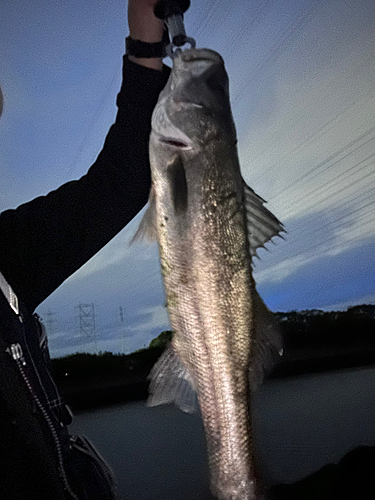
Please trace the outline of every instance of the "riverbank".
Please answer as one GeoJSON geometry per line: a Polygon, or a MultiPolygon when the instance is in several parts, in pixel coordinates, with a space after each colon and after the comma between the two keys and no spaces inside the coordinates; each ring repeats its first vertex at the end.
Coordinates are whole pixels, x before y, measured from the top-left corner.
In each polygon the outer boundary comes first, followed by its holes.
{"type": "MultiPolygon", "coordinates": [[[[146,400],[148,393],[148,376],[153,366],[165,348],[160,346],[146,349],[129,355],[114,355],[110,353],[105,353],[100,355],[78,354],[64,358],[53,360],[53,366],[56,382],[67,403],[76,411],[108,406],[129,401],[146,400]]],[[[344,347],[333,352],[325,348],[287,351],[268,378],[274,379],[301,376],[312,373],[319,373],[375,365],[375,349],[358,346],[350,349],[344,347]]]]}
{"type": "Polygon", "coordinates": [[[146,399],[148,392],[148,376],[152,367],[163,352],[164,347],[158,346],[146,349],[127,355],[115,355],[111,353],[105,353],[96,355],[83,353],[79,353],[66,357],[52,360],[54,377],[60,391],[67,403],[74,411],[78,411],[109,406],[115,404],[146,399]]]}
{"type": "MultiPolygon", "coordinates": [[[[282,312],[275,313],[284,343],[284,354],[270,375],[271,378],[294,377],[311,373],[316,373],[375,365],[375,305],[362,305],[350,308],[344,312],[315,310],[282,312]]],[[[148,383],[147,378],[151,369],[173,336],[172,331],[164,331],[150,343],[149,347],[127,355],[113,354],[108,352],[95,355],[82,353],[52,360],[53,369],[56,381],[67,401],[76,410],[109,405],[127,401],[145,399],[147,395],[148,383]]]]}
{"type": "Polygon", "coordinates": [[[283,484],[272,487],[270,491],[270,500],[375,500],[375,447],[365,446],[360,446],[351,451],[347,454],[336,464],[329,464],[304,479],[293,484],[283,484]]]}
{"type": "MultiPolygon", "coordinates": [[[[253,398],[253,423],[257,459],[265,484],[270,485],[272,495],[266,500],[373,500],[375,496],[374,456],[375,432],[374,424],[375,404],[373,396],[375,388],[375,369],[364,368],[269,380],[253,398]]],[[[208,471],[204,433],[199,415],[187,415],[173,405],[165,405],[153,408],[146,407],[144,400],[77,414],[72,432],[87,434],[112,465],[119,480],[120,492],[126,500],[149,500],[153,498],[173,500],[177,497],[182,500],[213,500],[208,491],[208,471]]]]}

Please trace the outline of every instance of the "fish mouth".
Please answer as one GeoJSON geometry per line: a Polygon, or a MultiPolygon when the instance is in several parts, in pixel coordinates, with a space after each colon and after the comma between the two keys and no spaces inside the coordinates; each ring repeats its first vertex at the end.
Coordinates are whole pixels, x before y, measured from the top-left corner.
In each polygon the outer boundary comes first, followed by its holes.
{"type": "Polygon", "coordinates": [[[199,77],[209,71],[219,67],[224,67],[224,62],[221,56],[217,53],[209,49],[187,49],[180,52],[174,60],[174,66],[173,68],[177,74],[188,72],[193,77],[199,77]]]}
{"type": "Polygon", "coordinates": [[[188,49],[179,52],[174,61],[172,71],[171,88],[172,94],[171,99],[173,103],[175,111],[191,110],[193,107],[207,110],[221,108],[227,109],[227,102],[229,98],[229,91],[228,78],[222,57],[216,52],[209,49],[188,49]]]}
{"type": "Polygon", "coordinates": [[[211,64],[224,64],[222,57],[216,52],[212,50],[208,49],[203,49],[205,48],[199,49],[192,48],[179,52],[177,58],[183,63],[194,63],[205,62],[211,64]]]}
{"type": "Polygon", "coordinates": [[[199,109],[204,109],[204,105],[199,103],[187,100],[183,100],[176,98],[172,100],[176,110],[180,111],[185,110],[189,110],[194,108],[199,109]]]}
{"type": "Polygon", "coordinates": [[[180,149],[188,150],[192,149],[191,145],[188,144],[180,140],[177,140],[173,138],[164,137],[159,135],[158,139],[161,143],[180,149]]]}

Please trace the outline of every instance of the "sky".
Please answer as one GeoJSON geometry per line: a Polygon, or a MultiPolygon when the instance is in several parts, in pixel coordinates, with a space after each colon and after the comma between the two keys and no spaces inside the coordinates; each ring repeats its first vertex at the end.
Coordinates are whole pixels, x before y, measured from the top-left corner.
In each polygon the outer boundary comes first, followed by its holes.
{"type": "MultiPolygon", "coordinates": [[[[285,240],[277,238],[255,263],[254,275],[260,294],[272,311],[300,310],[313,308],[342,310],[354,304],[375,303],[375,35],[375,2],[371,0],[281,0],[277,2],[268,0],[194,0],[185,17],[187,35],[196,38],[197,46],[214,49],[223,56],[229,77],[232,108],[237,128],[239,156],[244,180],[268,202],[267,206],[286,226],[285,240]]],[[[0,122],[0,210],[15,207],[84,174],[95,160],[116,114],[115,99],[121,84],[121,65],[127,31],[126,2],[122,0],[68,0],[64,2],[14,0],[0,5],[0,82],[4,95],[4,110],[0,122]]],[[[144,347],[163,330],[169,327],[156,245],[128,245],[140,221],[140,214],[121,233],[50,296],[37,310],[47,327],[52,357],[80,351],[95,352],[101,351],[128,352],[144,347]],[[88,326],[79,328],[80,303],[81,315],[88,326]],[[95,305],[85,309],[84,304],[95,305]]]]}

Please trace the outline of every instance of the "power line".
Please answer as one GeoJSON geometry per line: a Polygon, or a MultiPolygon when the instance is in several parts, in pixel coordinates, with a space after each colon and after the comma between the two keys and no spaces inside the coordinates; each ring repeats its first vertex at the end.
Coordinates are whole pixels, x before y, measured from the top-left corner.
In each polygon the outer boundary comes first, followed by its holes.
{"type": "MultiPolygon", "coordinates": [[[[339,194],[340,194],[347,189],[359,183],[363,180],[375,174],[375,170],[372,170],[366,175],[361,176],[355,181],[348,185],[345,185],[342,189],[337,189],[337,183],[332,190],[331,184],[337,182],[337,180],[345,174],[359,166],[363,162],[375,156],[375,152],[367,158],[359,162],[334,178],[326,182],[323,187],[318,186],[308,193],[299,197],[295,200],[292,200],[285,208],[293,207],[295,209],[288,212],[284,213],[284,219],[286,219],[295,212],[297,206],[303,204],[304,208],[304,212],[309,209],[317,207],[324,201],[326,201],[339,194]],[[323,198],[320,197],[316,202],[309,205],[305,202],[309,197],[313,196],[317,193],[321,195],[327,192],[330,194],[323,198]]],[[[346,179],[346,180],[361,171],[375,164],[371,162],[366,165],[362,166],[356,171],[352,172],[346,179]]]]}
{"type": "Polygon", "coordinates": [[[246,19],[246,21],[240,29],[232,36],[232,40],[226,51],[226,59],[230,59],[230,57],[234,51],[238,49],[239,41],[245,36],[243,35],[248,35],[251,30],[256,24],[267,8],[271,2],[271,0],[264,0],[254,11],[252,16],[246,19]]]}
{"type": "MultiPolygon", "coordinates": [[[[353,237],[338,242],[334,245],[326,249],[330,251],[330,252],[338,248],[344,244],[350,243],[356,240],[361,241],[364,239],[368,238],[368,236],[363,237],[358,240],[358,236],[353,234],[353,237]]],[[[338,235],[332,235],[331,237],[308,248],[303,250],[304,253],[308,253],[313,251],[326,244],[338,238],[338,235]]],[[[362,225],[361,229],[362,229],[369,224],[375,222],[375,216],[374,218],[369,219],[362,225]]],[[[349,228],[348,230],[340,235],[341,239],[347,234],[353,232],[352,228],[349,228]]],[[[302,252],[298,252],[298,253],[287,258],[291,258],[300,254],[302,252]]],[[[361,222],[361,219],[358,221],[361,222]]]]}
{"type": "MultiPolygon", "coordinates": [[[[339,228],[351,223],[350,217],[357,213],[362,211],[367,208],[375,205],[375,200],[371,200],[371,201],[365,204],[360,206],[348,213],[329,221],[325,224],[314,229],[314,234],[316,237],[316,234],[331,226],[333,231],[337,230],[339,228]],[[337,222],[342,222],[338,225],[337,222]]],[[[299,241],[303,235],[310,232],[307,226],[300,231],[293,230],[293,234],[295,234],[295,238],[290,241],[291,245],[294,241],[299,241]]],[[[368,214],[373,214],[373,209],[363,212],[360,220],[365,220],[368,214]]]]}
{"type": "Polygon", "coordinates": [[[209,6],[208,9],[207,13],[199,24],[196,31],[194,33],[194,37],[198,38],[199,36],[209,24],[218,8],[220,3],[220,0],[213,0],[209,6]]]}
{"type": "Polygon", "coordinates": [[[85,133],[82,139],[77,152],[75,155],[70,167],[69,167],[67,171],[66,176],[68,178],[72,175],[78,163],[78,161],[92,134],[94,126],[96,125],[103,111],[104,106],[114,85],[115,81],[119,78],[120,71],[117,63],[116,67],[109,85],[104,85],[104,90],[93,113],[93,118],[91,124],[87,125],[85,133]]]}
{"type": "MultiPolygon", "coordinates": [[[[363,187],[355,191],[350,199],[345,201],[342,203],[330,208],[331,215],[333,212],[342,211],[345,206],[353,204],[354,202],[357,203],[363,198],[367,199],[368,195],[372,192],[375,192],[375,183],[369,186],[371,187],[367,191],[363,191],[363,187]],[[354,196],[361,191],[361,193],[358,197],[354,196]]],[[[295,225],[292,229],[293,233],[300,229],[301,227],[306,228],[306,222],[301,221],[295,225]]],[[[314,214],[314,221],[326,217],[327,215],[326,211],[321,211],[321,212],[314,214]]]]}
{"type": "MultiPolygon", "coordinates": [[[[295,152],[308,142],[311,142],[313,138],[323,132],[328,127],[336,122],[335,126],[346,118],[344,116],[351,108],[354,108],[359,105],[362,107],[375,96],[371,95],[375,88],[373,85],[365,95],[358,97],[333,117],[326,122],[315,131],[300,142],[292,151],[287,153],[284,157],[279,158],[277,163],[272,164],[266,171],[270,170],[278,166],[282,160],[286,158],[295,152]]],[[[269,139],[272,144],[277,144],[281,141],[280,136],[290,135],[289,131],[297,126],[298,124],[306,119],[306,115],[302,113],[300,120],[292,127],[287,128],[286,124],[294,119],[294,112],[291,118],[285,123],[283,123],[282,132],[276,133],[269,139]]],[[[268,147],[261,151],[250,160],[255,163],[259,157],[264,157],[265,153],[272,148],[268,147]]],[[[325,86],[331,85],[331,81],[337,78],[337,75],[335,75],[329,79],[325,86]]],[[[361,66],[367,66],[369,60],[373,60],[373,56],[370,56],[361,66]]],[[[304,110],[307,106],[307,104],[298,107],[298,109],[304,110]]]]}
{"type": "Polygon", "coordinates": [[[293,21],[282,33],[278,41],[274,43],[268,53],[267,57],[264,57],[255,67],[252,73],[247,77],[245,82],[241,86],[232,100],[233,108],[246,94],[245,92],[249,86],[253,81],[255,75],[260,72],[263,67],[270,61],[281,53],[283,48],[284,48],[292,41],[293,37],[300,33],[307,21],[312,15],[314,10],[321,0],[315,0],[310,7],[303,10],[302,15],[293,21]]]}
{"type": "Polygon", "coordinates": [[[360,149],[364,146],[371,142],[375,139],[375,135],[372,136],[363,143],[332,163],[332,164],[327,167],[327,164],[345,152],[349,148],[354,146],[375,131],[375,127],[372,127],[362,134],[348,143],[344,146],[316,165],[311,168],[294,181],[288,186],[279,193],[274,196],[273,201],[280,197],[285,195],[285,192],[289,190],[293,187],[299,184],[310,176],[309,180],[310,180],[320,175],[319,170],[325,167],[322,172],[325,172],[332,167],[343,160],[347,158],[360,149]],[[316,175],[311,176],[314,172],[316,175]]]}

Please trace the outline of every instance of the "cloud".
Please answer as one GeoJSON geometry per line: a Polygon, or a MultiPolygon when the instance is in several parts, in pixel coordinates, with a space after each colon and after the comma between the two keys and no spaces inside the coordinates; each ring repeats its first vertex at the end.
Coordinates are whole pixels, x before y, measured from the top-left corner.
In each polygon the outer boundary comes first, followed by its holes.
{"type": "Polygon", "coordinates": [[[351,300],[347,300],[342,302],[330,304],[320,308],[323,310],[329,311],[332,310],[345,310],[349,307],[351,307],[356,304],[360,305],[365,304],[375,304],[375,293],[371,294],[368,294],[364,296],[356,297],[355,301],[351,300]]]}
{"type": "Polygon", "coordinates": [[[109,351],[115,353],[123,353],[127,354],[142,348],[148,347],[152,339],[156,337],[162,331],[169,328],[168,319],[163,320],[155,318],[157,321],[149,321],[135,327],[126,329],[122,328],[111,332],[110,338],[103,337],[103,332],[99,330],[91,337],[85,337],[81,334],[77,333],[73,334],[67,331],[52,335],[49,342],[50,351],[53,358],[65,356],[78,352],[96,353],[109,351]],[[137,334],[135,335],[128,335],[129,330],[137,334]]]}
{"type": "Polygon", "coordinates": [[[109,267],[117,264],[121,262],[126,262],[131,254],[134,253],[129,246],[130,239],[127,233],[122,233],[106,246],[68,279],[71,282],[84,279],[91,275],[98,273],[109,267]]]}
{"type": "Polygon", "coordinates": [[[139,316],[146,316],[145,321],[141,322],[130,328],[133,332],[148,331],[156,328],[165,329],[170,328],[170,325],[167,310],[164,306],[160,305],[157,306],[141,309],[137,312],[139,316]]]}
{"type": "Polygon", "coordinates": [[[275,247],[268,246],[272,251],[261,256],[261,261],[255,260],[254,275],[257,284],[270,283],[277,283],[281,282],[291,275],[296,273],[304,267],[328,257],[336,257],[349,251],[360,247],[373,239],[375,235],[375,219],[368,218],[368,209],[354,210],[348,211],[337,210],[333,219],[323,211],[321,219],[310,214],[294,220],[290,223],[290,229],[285,237],[285,241],[281,242],[275,247]],[[343,218],[343,224],[334,224],[337,220],[341,222],[343,218]]]}
{"type": "MultiPolygon", "coordinates": [[[[375,134],[373,120],[375,112],[375,100],[373,84],[375,61],[372,55],[371,31],[374,27],[365,13],[364,4],[360,9],[348,6],[341,13],[333,12],[334,4],[328,1],[312,17],[290,46],[280,54],[273,66],[273,71],[267,66],[268,85],[272,81],[275,104],[269,118],[263,122],[249,120],[249,109],[245,109],[245,103],[251,101],[253,88],[258,86],[265,75],[260,71],[252,81],[248,98],[243,100],[244,125],[239,146],[242,169],[246,180],[263,197],[270,202],[269,207],[285,224],[294,219],[323,211],[329,211],[351,200],[356,204],[374,178],[374,158],[375,134]],[[332,16],[336,19],[336,32],[332,32],[332,16]],[[353,25],[349,28],[347,19],[353,19],[353,25]]],[[[243,111],[237,110],[241,121],[243,111]]],[[[258,91],[262,97],[263,84],[258,91]]]]}
{"type": "Polygon", "coordinates": [[[168,316],[166,308],[161,305],[142,307],[134,311],[131,316],[126,317],[124,322],[114,321],[115,318],[109,318],[107,314],[103,319],[107,321],[111,320],[110,323],[102,325],[100,321],[96,321],[96,329],[89,335],[79,331],[78,324],[71,320],[69,324],[65,323],[63,329],[58,329],[59,324],[57,320],[54,330],[49,334],[49,346],[52,357],[59,357],[71,354],[77,352],[84,352],[95,353],[109,351],[116,353],[128,353],[148,346],[152,339],[159,335],[162,331],[170,328],[168,316]]]}
{"type": "Polygon", "coordinates": [[[283,281],[285,278],[294,273],[300,268],[304,266],[309,264],[318,258],[317,256],[298,255],[292,258],[287,259],[259,272],[254,271],[254,276],[257,284],[269,282],[277,283],[283,281]]]}
{"type": "MultiPolygon", "coordinates": [[[[86,279],[87,277],[104,271],[108,268],[120,264],[129,267],[129,269],[140,268],[144,267],[144,264],[157,259],[157,248],[156,243],[152,244],[139,242],[129,245],[132,239],[138,226],[145,209],[143,209],[128,225],[125,229],[121,232],[99,252],[83,266],[73,275],[69,279],[70,282],[86,279]]],[[[155,266],[156,271],[159,268],[155,266]]]]}
{"type": "Polygon", "coordinates": [[[364,220],[360,213],[352,220],[350,224],[346,227],[341,228],[335,232],[339,247],[344,249],[349,248],[360,245],[363,241],[373,237],[375,234],[375,218],[369,218],[364,220]]]}
{"type": "Polygon", "coordinates": [[[286,240],[269,253],[261,252],[262,261],[255,264],[254,275],[257,283],[281,283],[294,274],[297,281],[304,267],[318,266],[321,259],[340,255],[367,243],[375,234],[375,221],[373,217],[375,178],[374,160],[375,134],[373,119],[375,112],[375,96],[373,84],[375,65],[372,40],[373,22],[365,13],[369,5],[362,2],[359,8],[348,5],[340,13],[334,12],[334,2],[327,2],[314,12],[309,21],[276,58],[272,65],[265,65],[254,76],[247,88],[249,95],[241,100],[241,109],[235,109],[241,126],[239,148],[243,176],[258,194],[269,201],[268,207],[285,225],[287,231],[286,240]],[[259,119],[256,98],[261,100],[271,93],[273,103],[271,111],[266,107],[264,119],[259,119]],[[334,33],[332,27],[333,16],[336,22],[334,33]]]}
{"type": "Polygon", "coordinates": [[[347,228],[334,235],[330,242],[326,243],[323,242],[315,248],[305,251],[299,250],[297,254],[291,257],[287,257],[275,264],[270,263],[269,267],[264,268],[258,271],[255,267],[254,276],[257,284],[270,283],[279,283],[289,276],[295,274],[300,269],[324,258],[337,256],[357,247],[360,247],[364,241],[373,237],[375,233],[374,229],[368,232],[365,227],[357,226],[348,234],[347,228]]]}
{"type": "MultiPolygon", "coordinates": [[[[311,306],[335,302],[333,297],[323,298],[324,291],[332,288],[332,274],[339,269],[345,254],[352,249],[353,260],[360,259],[360,250],[375,234],[375,223],[371,220],[372,206],[364,206],[373,200],[374,174],[373,158],[375,142],[374,120],[375,110],[373,41],[374,1],[347,2],[339,9],[337,0],[317,4],[300,29],[293,30],[294,22],[312,2],[287,2],[281,6],[267,4],[253,25],[252,5],[242,5],[240,10],[224,6],[215,11],[216,22],[224,13],[228,16],[227,33],[237,32],[237,41],[214,29],[199,29],[210,42],[214,41],[226,61],[235,103],[233,107],[238,129],[240,159],[244,177],[259,194],[270,202],[268,207],[286,226],[288,233],[272,252],[261,252],[262,262],[256,263],[254,279],[272,292],[272,286],[283,294],[283,285],[298,290],[284,307],[292,307],[305,297],[311,306]],[[325,260],[332,267],[316,277],[325,260]],[[312,296],[308,297],[304,275],[308,275],[312,296]],[[243,36],[246,43],[237,43],[243,36]]],[[[25,113],[21,113],[25,98],[30,96],[30,87],[16,88],[20,73],[7,71],[8,81],[15,83],[16,93],[12,94],[17,115],[11,119],[5,108],[2,132],[7,131],[3,141],[9,172],[4,204],[14,196],[34,195],[47,181],[52,183],[55,170],[60,178],[73,169],[83,171],[89,166],[88,156],[99,151],[103,139],[94,134],[102,106],[114,109],[114,91],[110,85],[101,85],[110,80],[110,68],[118,64],[111,55],[117,42],[99,52],[98,73],[90,75],[91,87],[83,95],[79,92],[86,86],[87,78],[78,83],[82,71],[74,71],[82,59],[73,60],[65,87],[50,85],[59,68],[47,68],[52,80],[40,79],[39,98],[31,101],[25,113]],[[35,149],[29,125],[31,119],[38,128],[48,119],[37,135],[45,149],[35,150],[35,160],[28,155],[35,149]],[[24,164],[38,165],[27,175],[21,175],[24,184],[9,182],[24,164]],[[20,156],[25,144],[15,132],[18,120],[22,133],[29,138],[29,152],[20,156]],[[61,109],[61,121],[51,114],[54,94],[61,109]],[[88,107],[78,125],[72,108],[80,110],[91,102],[93,107],[88,107]],[[11,134],[18,139],[18,146],[6,151],[11,134]],[[61,131],[56,141],[45,140],[53,130],[61,131]],[[42,101],[45,106],[38,121],[35,114],[42,101]],[[101,101],[108,93],[109,102],[101,101]]],[[[67,281],[49,302],[57,312],[65,303],[68,316],[79,300],[109,305],[126,304],[132,312],[130,345],[143,346],[149,336],[166,327],[160,310],[153,304],[162,303],[162,287],[156,247],[136,246],[128,248],[128,243],[139,221],[139,216],[108,245],[67,281]]],[[[23,74],[30,74],[37,83],[32,64],[36,52],[29,43],[33,55],[27,65],[22,64],[23,74]]],[[[58,17],[48,24],[52,33],[64,34],[64,29],[56,30],[62,19],[58,17]]],[[[103,46],[102,39],[86,37],[90,49],[103,46]]],[[[114,329],[105,344],[120,342],[121,333],[114,329]]],[[[192,34],[198,27],[194,15],[191,19],[192,34]]],[[[20,43],[17,54],[24,56],[24,44],[20,43]]],[[[352,274],[345,287],[358,279],[352,274]]],[[[198,9],[205,13],[204,2],[198,9]]],[[[107,124],[99,128],[105,134],[107,124]]],[[[367,267],[365,259],[359,271],[367,267]]],[[[43,29],[37,36],[45,36],[43,29]]],[[[3,27],[11,30],[12,24],[3,27]]]]}

